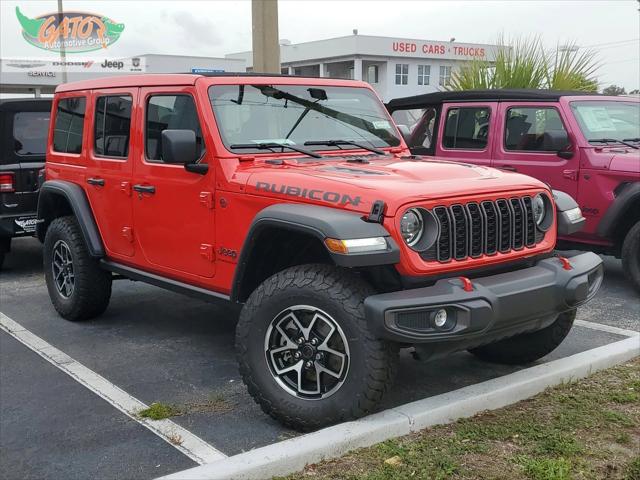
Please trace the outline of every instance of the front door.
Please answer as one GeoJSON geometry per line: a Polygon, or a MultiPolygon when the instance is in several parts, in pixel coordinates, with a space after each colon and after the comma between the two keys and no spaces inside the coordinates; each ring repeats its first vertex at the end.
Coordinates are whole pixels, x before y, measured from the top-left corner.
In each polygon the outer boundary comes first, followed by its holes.
{"type": "Polygon", "coordinates": [[[136,158],[132,183],[135,236],[140,249],[138,262],[150,270],[186,280],[214,276],[214,189],[213,167],[204,175],[186,171],[182,165],[163,163],[161,132],[166,129],[187,129],[195,131],[201,156],[200,163],[209,163],[210,154],[205,148],[201,127],[192,91],[187,87],[162,90],[141,88],[138,105],[143,117],[142,130],[139,134],[142,147],[136,158]]]}
{"type": "Polygon", "coordinates": [[[132,231],[133,225],[133,218],[131,200],[131,184],[133,159],[137,152],[136,147],[131,140],[131,124],[135,125],[138,113],[135,107],[138,93],[138,88],[94,90],[89,100],[88,114],[92,115],[94,128],[89,137],[91,141],[87,149],[87,168],[85,178],[85,187],[108,257],[128,259],[133,256],[135,251],[132,231]]]}
{"type": "Polygon", "coordinates": [[[578,189],[579,155],[578,149],[574,148],[574,154],[569,158],[562,158],[550,144],[549,138],[559,133],[568,135],[567,123],[562,114],[554,104],[536,103],[517,104],[510,102],[500,103],[499,116],[499,133],[494,151],[494,167],[529,175],[551,185],[553,189],[560,190],[576,198],[578,189]]]}

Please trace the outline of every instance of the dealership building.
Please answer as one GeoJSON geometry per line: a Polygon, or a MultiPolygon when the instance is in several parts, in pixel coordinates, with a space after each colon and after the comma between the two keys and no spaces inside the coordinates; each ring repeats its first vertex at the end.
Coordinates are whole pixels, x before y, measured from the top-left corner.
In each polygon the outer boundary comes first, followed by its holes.
{"type": "MultiPolygon", "coordinates": [[[[459,43],[452,39],[448,41],[439,41],[360,35],[355,30],[353,35],[322,40],[293,44],[287,41],[281,41],[280,52],[282,73],[294,75],[327,77],[364,80],[372,85],[385,102],[396,97],[409,96],[441,90],[447,85],[453,71],[472,59],[484,60],[490,62],[494,61],[499,47],[494,45],[459,43]]],[[[252,51],[246,51],[225,55],[229,59],[240,59],[246,62],[247,70],[252,71],[252,51]]]]}
{"type": "MultiPolygon", "coordinates": [[[[395,98],[442,90],[448,82],[453,71],[472,59],[494,61],[498,47],[493,45],[459,43],[452,39],[448,41],[439,41],[360,35],[355,33],[348,36],[294,44],[282,39],[280,46],[282,73],[293,75],[355,79],[368,81],[385,101],[395,98]]],[[[252,71],[252,51],[227,54],[224,58],[150,54],[117,59],[88,59],[76,54],[68,54],[63,66],[59,56],[26,59],[12,58],[0,59],[0,94],[51,94],[58,84],[68,81],[84,80],[115,75],[146,73],[174,73],[239,72],[252,71]]]]}

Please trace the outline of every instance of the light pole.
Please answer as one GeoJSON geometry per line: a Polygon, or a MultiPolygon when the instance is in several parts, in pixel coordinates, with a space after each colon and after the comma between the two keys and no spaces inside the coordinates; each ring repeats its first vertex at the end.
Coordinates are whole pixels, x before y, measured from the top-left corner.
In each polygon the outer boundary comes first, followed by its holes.
{"type": "Polygon", "coordinates": [[[280,50],[278,36],[278,9],[277,0],[252,0],[252,31],[253,71],[263,73],[280,73],[280,50]]]}
{"type": "MultiPolygon", "coordinates": [[[[67,77],[66,56],[66,52],[64,44],[64,39],[59,36],[60,46],[60,54],[62,70],[62,83],[67,83],[68,79],[67,77]]],[[[58,16],[59,22],[62,21],[63,15],[63,7],[62,0],[57,0],[58,12],[58,16]]],[[[59,28],[59,32],[61,31],[59,28]]]]}

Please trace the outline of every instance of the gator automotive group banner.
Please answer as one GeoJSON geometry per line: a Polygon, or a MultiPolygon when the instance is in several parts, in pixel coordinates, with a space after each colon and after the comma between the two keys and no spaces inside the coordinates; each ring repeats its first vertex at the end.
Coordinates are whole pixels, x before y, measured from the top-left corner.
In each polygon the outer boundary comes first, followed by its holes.
{"type": "Polygon", "coordinates": [[[63,48],[66,53],[80,53],[105,49],[117,41],[124,30],[124,24],[116,22],[106,16],[92,13],[75,11],[66,11],[61,14],[57,13],[48,13],[30,17],[16,6],[16,16],[22,28],[22,35],[27,42],[36,47],[53,52],[60,52],[63,48]]]}

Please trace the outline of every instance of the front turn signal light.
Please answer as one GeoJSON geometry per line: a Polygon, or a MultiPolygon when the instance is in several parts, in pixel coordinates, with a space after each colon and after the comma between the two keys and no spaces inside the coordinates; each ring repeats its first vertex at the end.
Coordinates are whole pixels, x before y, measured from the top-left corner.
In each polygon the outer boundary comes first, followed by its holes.
{"type": "Polygon", "coordinates": [[[370,237],[372,238],[352,239],[343,240],[331,238],[326,238],[324,242],[328,249],[333,253],[346,254],[364,253],[368,252],[383,251],[387,250],[387,240],[383,237],[370,237]]]}

